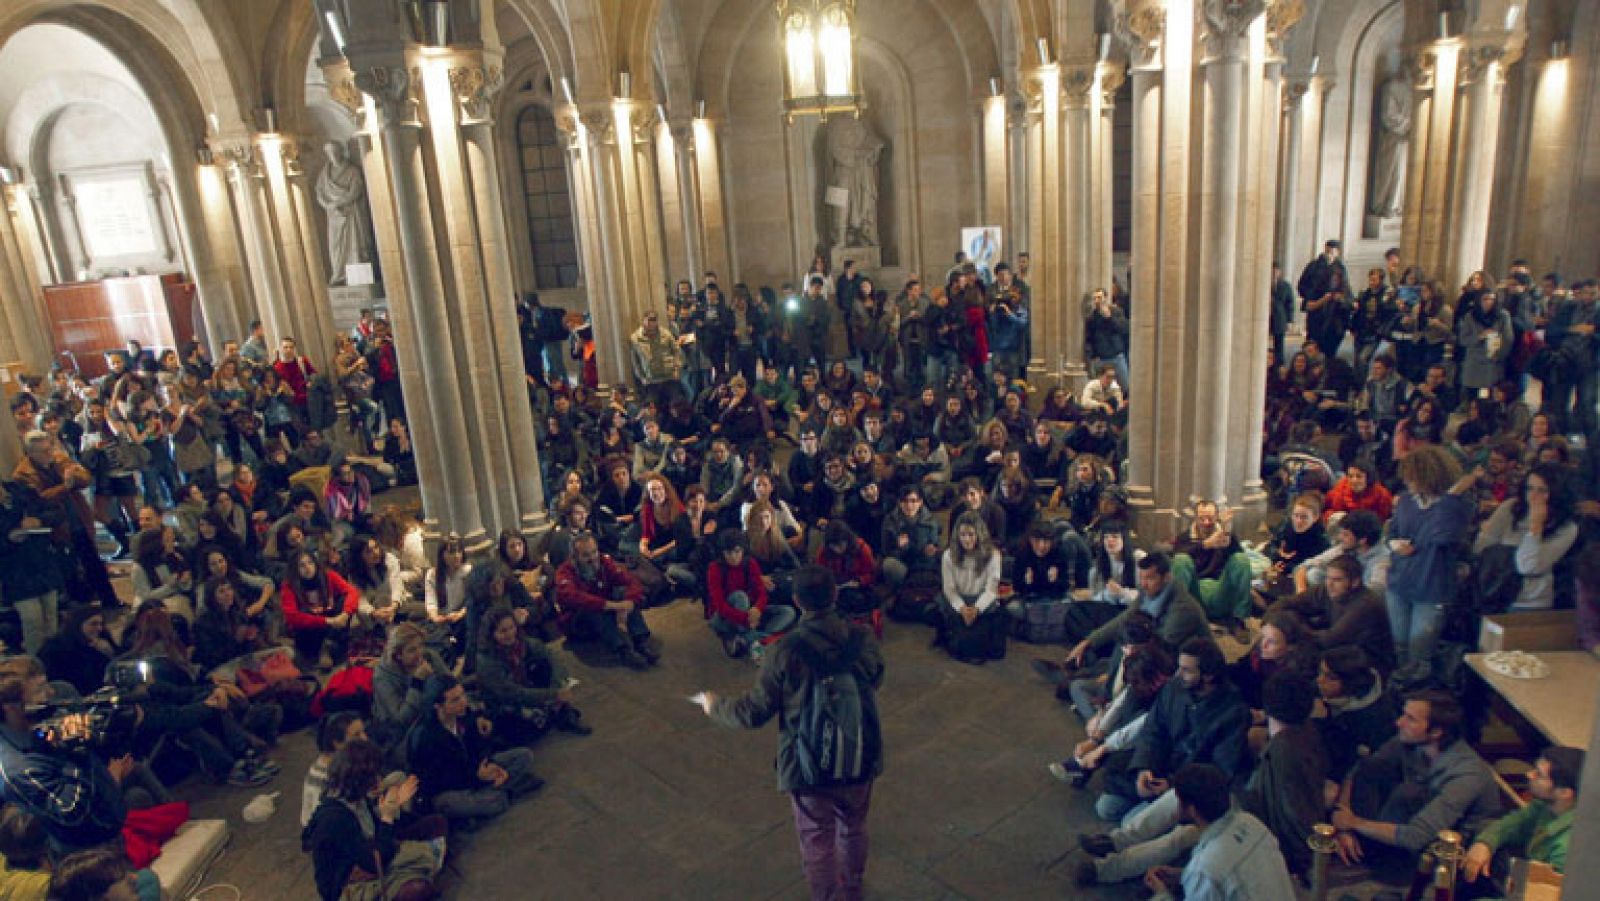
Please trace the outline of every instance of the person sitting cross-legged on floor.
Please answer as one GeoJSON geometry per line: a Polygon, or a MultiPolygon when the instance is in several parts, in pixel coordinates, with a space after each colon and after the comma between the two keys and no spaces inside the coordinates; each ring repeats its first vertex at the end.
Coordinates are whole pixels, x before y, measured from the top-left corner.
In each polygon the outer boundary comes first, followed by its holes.
{"type": "Polygon", "coordinates": [[[1108,771],[1102,794],[1096,804],[1096,813],[1104,820],[1119,821],[1133,806],[1155,800],[1170,787],[1168,775],[1187,762],[1214,763],[1242,781],[1249,763],[1245,737],[1251,713],[1238,692],[1226,679],[1226,661],[1219,647],[1208,636],[1189,639],[1179,650],[1177,674],[1157,696],[1147,716],[1132,756],[1124,768],[1108,771]]]}
{"type": "Polygon", "coordinates": [[[569,639],[598,639],[616,654],[619,661],[632,669],[646,669],[660,659],[641,611],[644,590],[639,581],[614,559],[600,552],[598,541],[593,532],[582,532],[573,539],[573,556],[558,567],[556,575],[556,596],[559,607],[573,616],[568,631],[569,639]]]}
{"type": "Polygon", "coordinates": [[[407,758],[409,767],[419,780],[419,796],[429,802],[433,811],[467,828],[504,813],[513,802],[540,789],[545,782],[533,772],[531,751],[521,746],[495,753],[491,751],[492,720],[470,715],[467,689],[449,673],[436,673],[429,678],[426,692],[432,709],[413,728],[407,738],[407,758]]]}
{"type": "Polygon", "coordinates": [[[301,835],[302,849],[311,855],[318,894],[322,901],[428,901],[438,896],[432,881],[443,861],[442,842],[400,841],[393,824],[419,788],[416,776],[388,786],[383,782],[384,752],[366,739],[355,739],[342,746],[329,763],[327,790],[301,835]]]}
{"type": "Polygon", "coordinates": [[[997,598],[1001,567],[1001,553],[990,541],[988,530],[980,513],[968,510],[958,517],[952,530],[952,539],[942,558],[942,623],[939,639],[954,658],[963,662],[980,665],[988,660],[1004,658],[1009,620],[997,598]]]}
{"type": "Polygon", "coordinates": [[[1544,750],[1528,775],[1531,800],[1529,804],[1490,823],[1479,833],[1462,861],[1461,898],[1476,899],[1500,894],[1490,871],[1496,859],[1514,855],[1549,866],[1559,873],[1564,871],[1585,755],[1582,749],[1554,745],[1544,750]]]}
{"type": "Polygon", "coordinates": [[[745,535],[738,529],[729,527],[718,534],[719,557],[707,568],[708,607],[707,614],[710,627],[721,638],[725,652],[731,657],[740,657],[769,636],[779,634],[793,626],[798,616],[792,607],[769,603],[769,577],[765,576],[758,561],[747,552],[745,535]]]}
{"type": "Polygon", "coordinates": [[[1137,563],[1139,595],[1128,603],[1127,609],[1098,628],[1069,651],[1065,661],[1066,667],[1078,667],[1086,663],[1088,652],[1108,647],[1119,633],[1123,621],[1133,611],[1142,611],[1155,620],[1157,636],[1172,650],[1179,649],[1189,638],[1210,637],[1204,608],[1193,597],[1183,583],[1175,578],[1172,561],[1165,553],[1157,552],[1146,556],[1137,563]]]}
{"type": "Polygon", "coordinates": [[[476,671],[479,689],[498,734],[507,742],[525,743],[538,737],[550,728],[577,735],[588,735],[593,731],[582,719],[581,713],[572,702],[572,685],[561,663],[544,643],[521,629],[512,606],[503,604],[494,607],[484,616],[476,649],[476,671]]]}
{"type": "Polygon", "coordinates": [[[1180,769],[1172,779],[1180,807],[1180,819],[1200,833],[1188,862],[1181,870],[1171,866],[1156,866],[1145,874],[1144,885],[1155,892],[1154,901],[1229,899],[1236,901],[1265,901],[1295,897],[1295,890],[1277,841],[1262,822],[1230,801],[1229,776],[1215,767],[1193,763],[1180,769]]]}
{"type": "Polygon", "coordinates": [[[1432,843],[1442,829],[1470,832],[1502,808],[1492,770],[1462,736],[1464,710],[1454,695],[1438,690],[1425,690],[1409,696],[1396,723],[1397,734],[1352,770],[1343,783],[1332,821],[1337,830],[1338,855],[1347,865],[1369,859],[1371,847],[1397,849],[1409,857],[1432,843]]]}

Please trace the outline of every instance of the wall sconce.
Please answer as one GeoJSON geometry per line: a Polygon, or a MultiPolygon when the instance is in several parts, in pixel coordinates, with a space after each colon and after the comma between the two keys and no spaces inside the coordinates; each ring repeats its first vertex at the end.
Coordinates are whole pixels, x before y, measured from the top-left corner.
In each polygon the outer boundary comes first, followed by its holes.
{"type": "Polygon", "coordinates": [[[18,169],[8,166],[0,166],[0,185],[9,186],[17,184],[21,179],[21,174],[18,169]]]}
{"type": "Polygon", "coordinates": [[[261,127],[261,131],[266,134],[276,134],[278,131],[278,121],[274,107],[262,107],[259,119],[261,127]]]}
{"type": "Polygon", "coordinates": [[[1512,31],[1520,17],[1521,9],[1520,4],[1513,4],[1507,10],[1505,15],[1504,26],[1506,31],[1512,31]]]}
{"type": "Polygon", "coordinates": [[[661,124],[667,124],[667,115],[664,104],[658,103],[656,106],[656,111],[658,119],[661,124]]]}
{"type": "Polygon", "coordinates": [[[989,77],[989,88],[991,97],[999,97],[1002,93],[1002,86],[1001,79],[997,77],[989,77]]]}
{"type": "Polygon", "coordinates": [[[211,166],[215,163],[214,152],[208,144],[202,143],[196,148],[196,157],[198,165],[203,166],[211,166]]]}
{"type": "Polygon", "coordinates": [[[1047,38],[1042,37],[1037,40],[1037,49],[1040,65],[1050,65],[1051,62],[1049,42],[1047,38]]]}
{"type": "Polygon", "coordinates": [[[703,120],[706,118],[706,102],[702,99],[696,100],[696,118],[703,120]]]}
{"type": "Polygon", "coordinates": [[[1449,11],[1440,11],[1438,19],[1438,38],[1444,40],[1451,38],[1450,15],[1449,11]]]}
{"type": "Polygon", "coordinates": [[[574,105],[575,103],[570,81],[568,77],[562,76],[560,79],[560,85],[565,102],[569,105],[574,105]]]}
{"type": "Polygon", "coordinates": [[[1569,53],[1569,46],[1566,40],[1559,39],[1552,42],[1550,47],[1549,56],[1552,59],[1566,59],[1569,53]]]}
{"type": "Polygon", "coordinates": [[[618,98],[623,99],[631,99],[632,95],[632,90],[631,73],[625,70],[619,73],[618,80],[618,98]]]}
{"type": "Polygon", "coordinates": [[[1313,76],[1318,74],[1320,67],[1320,55],[1314,55],[1311,61],[1309,73],[1313,76]]]}
{"type": "Polygon", "coordinates": [[[1099,45],[1098,60],[1103,63],[1107,61],[1110,55],[1112,35],[1108,33],[1104,33],[1099,36],[1099,45]]]}
{"type": "Polygon", "coordinates": [[[345,33],[338,13],[333,10],[329,10],[323,15],[330,34],[341,54],[345,51],[346,44],[345,33]]]}

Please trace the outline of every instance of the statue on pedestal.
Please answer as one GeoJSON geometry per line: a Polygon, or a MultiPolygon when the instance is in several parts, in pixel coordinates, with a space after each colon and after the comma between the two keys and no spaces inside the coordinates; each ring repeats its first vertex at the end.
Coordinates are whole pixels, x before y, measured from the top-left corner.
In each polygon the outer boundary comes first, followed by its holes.
{"type": "Polygon", "coordinates": [[[1391,218],[1401,214],[1405,189],[1407,157],[1413,114],[1411,85],[1402,77],[1395,75],[1380,85],[1374,119],[1374,133],[1375,147],[1368,212],[1372,217],[1391,218]]]}
{"type": "Polygon", "coordinates": [[[322,147],[327,161],[318,177],[315,189],[316,200],[326,213],[328,253],[330,269],[329,286],[345,285],[347,265],[370,262],[368,211],[365,198],[364,176],[360,167],[348,159],[344,144],[329,141],[322,147]]]}
{"type": "Polygon", "coordinates": [[[879,245],[878,216],[879,184],[879,161],[886,144],[863,120],[853,117],[842,117],[828,121],[826,130],[827,185],[844,189],[848,194],[843,220],[833,237],[833,245],[856,247],[875,247],[879,245]]]}

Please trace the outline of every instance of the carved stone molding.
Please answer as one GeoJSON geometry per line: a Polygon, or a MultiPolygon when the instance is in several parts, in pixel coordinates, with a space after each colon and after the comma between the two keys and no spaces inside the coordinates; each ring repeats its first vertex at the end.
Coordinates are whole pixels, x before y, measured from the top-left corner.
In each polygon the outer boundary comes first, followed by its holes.
{"type": "Polygon", "coordinates": [[[504,75],[499,65],[469,65],[454,67],[449,70],[449,83],[456,101],[462,125],[492,124],[492,99],[503,85],[504,75]]]}
{"type": "Polygon", "coordinates": [[[305,173],[300,162],[299,142],[291,138],[279,138],[278,149],[283,165],[285,175],[290,178],[296,178],[301,176],[305,173]]]}
{"type": "Polygon", "coordinates": [[[363,115],[365,107],[361,90],[357,87],[354,73],[342,57],[325,63],[321,67],[330,97],[358,119],[363,115]]]}
{"type": "MultiPolygon", "coordinates": [[[[1459,86],[1465,86],[1475,83],[1487,74],[1494,63],[1502,62],[1506,54],[1505,46],[1498,44],[1483,44],[1469,47],[1461,54],[1457,80],[1459,86]]],[[[1504,66],[1500,70],[1503,78],[1504,66]]]]}
{"type": "Polygon", "coordinates": [[[1245,41],[1251,23],[1266,11],[1266,0],[1201,0],[1201,11],[1205,28],[1204,38],[1208,55],[1214,57],[1242,57],[1245,41]]]}
{"type": "Polygon", "coordinates": [[[408,69],[398,66],[376,66],[355,72],[354,84],[361,92],[371,96],[382,115],[383,124],[394,124],[410,127],[421,127],[420,112],[420,70],[416,68],[408,69]]]}
{"type": "Polygon", "coordinates": [[[1099,65],[1100,84],[1102,108],[1108,110],[1114,107],[1116,94],[1125,82],[1126,76],[1126,69],[1121,63],[1106,62],[1099,65]]]}
{"type": "Polygon", "coordinates": [[[1434,87],[1435,67],[1436,59],[1432,51],[1428,49],[1422,49],[1409,54],[1404,62],[1404,70],[1415,91],[1423,93],[1431,92],[1434,87]]]}
{"type": "Polygon", "coordinates": [[[1267,10],[1267,19],[1266,26],[1268,45],[1272,55],[1281,55],[1283,41],[1293,26],[1301,20],[1305,13],[1305,0],[1271,0],[1267,10]]]}
{"type": "Polygon", "coordinates": [[[1089,102],[1089,96],[1094,86],[1095,66],[1066,66],[1062,69],[1060,82],[1065,107],[1073,109],[1087,108],[1089,102]]]}
{"type": "Polygon", "coordinates": [[[615,140],[615,118],[607,105],[596,108],[583,108],[579,110],[578,115],[590,137],[600,143],[609,143],[615,140]]]}
{"type": "Polygon", "coordinates": [[[1128,49],[1131,62],[1136,66],[1147,66],[1155,64],[1165,26],[1165,8],[1160,0],[1116,0],[1113,17],[1113,32],[1128,49]]]}

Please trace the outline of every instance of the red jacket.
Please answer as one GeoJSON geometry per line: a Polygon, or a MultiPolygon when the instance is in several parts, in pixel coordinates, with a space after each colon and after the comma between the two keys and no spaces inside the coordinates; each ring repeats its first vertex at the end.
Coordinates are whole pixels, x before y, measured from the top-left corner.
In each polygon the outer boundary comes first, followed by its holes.
{"type": "Polygon", "coordinates": [[[719,617],[734,625],[744,628],[749,628],[748,612],[729,605],[728,597],[738,591],[744,591],[749,598],[751,607],[765,612],[768,602],[768,595],[762,576],[760,565],[750,554],[746,552],[743,568],[736,570],[730,569],[720,557],[709,565],[707,574],[709,603],[708,613],[719,617]]]}
{"type": "Polygon", "coordinates": [[[964,315],[967,325],[973,336],[965,362],[978,371],[988,361],[990,353],[987,332],[987,320],[983,304],[970,304],[965,308],[964,315]]]}
{"type": "Polygon", "coordinates": [[[1358,496],[1352,491],[1346,478],[1342,478],[1328,491],[1323,518],[1325,522],[1333,513],[1343,511],[1368,510],[1376,514],[1381,522],[1388,522],[1393,510],[1393,497],[1386,487],[1380,484],[1371,484],[1366,492],[1358,496]]]}
{"type": "Polygon", "coordinates": [[[274,368],[281,380],[292,389],[295,406],[304,407],[307,403],[307,393],[309,378],[317,372],[308,358],[302,356],[292,361],[279,360],[274,363],[274,368]]]}
{"type": "Polygon", "coordinates": [[[598,579],[592,583],[584,579],[578,571],[575,559],[570,559],[559,567],[556,574],[556,599],[561,610],[569,612],[603,612],[606,604],[613,601],[612,594],[614,589],[621,589],[622,599],[638,604],[643,598],[645,592],[640,582],[610,556],[601,554],[598,579]]]}
{"type": "MultiPolygon", "coordinates": [[[[291,632],[325,627],[327,619],[339,614],[321,614],[301,610],[301,600],[296,593],[297,577],[286,578],[280,587],[280,594],[286,628],[291,632]]],[[[359,610],[360,593],[335,571],[323,570],[329,594],[342,613],[353,615],[359,610]],[[339,598],[343,599],[342,604],[336,603],[339,598]]]]}
{"type": "Polygon", "coordinates": [[[876,575],[876,566],[874,557],[870,547],[863,539],[856,537],[854,548],[849,551],[846,556],[835,556],[825,543],[819,551],[816,562],[818,566],[827,569],[834,577],[836,583],[842,585],[853,580],[863,588],[869,587],[874,583],[876,575]]]}

